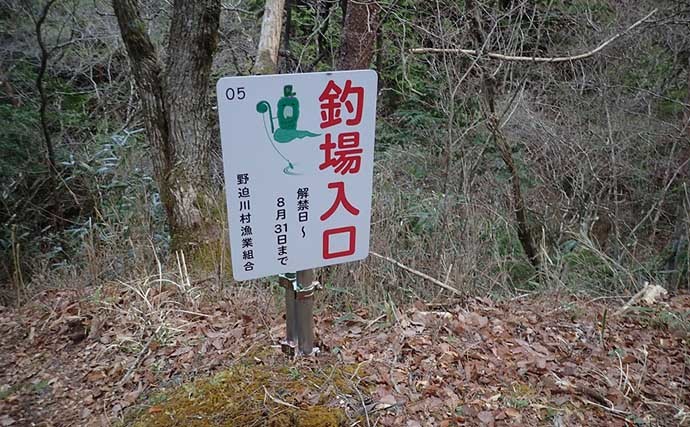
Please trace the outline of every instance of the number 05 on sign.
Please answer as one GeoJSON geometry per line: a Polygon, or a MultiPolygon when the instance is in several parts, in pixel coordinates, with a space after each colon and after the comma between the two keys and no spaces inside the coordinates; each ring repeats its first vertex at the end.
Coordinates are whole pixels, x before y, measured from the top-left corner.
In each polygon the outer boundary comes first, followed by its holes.
{"type": "Polygon", "coordinates": [[[365,259],[369,251],[377,85],[377,74],[372,70],[221,78],[217,85],[218,108],[222,143],[233,275],[236,280],[245,280],[365,259]]]}

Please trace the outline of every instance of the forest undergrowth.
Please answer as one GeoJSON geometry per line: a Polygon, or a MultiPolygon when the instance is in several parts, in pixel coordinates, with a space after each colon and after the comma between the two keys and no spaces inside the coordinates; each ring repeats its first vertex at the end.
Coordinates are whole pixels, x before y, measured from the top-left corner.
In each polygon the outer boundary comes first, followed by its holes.
{"type": "MultiPolygon", "coordinates": [[[[240,283],[232,279],[215,99],[209,100],[213,129],[208,151],[213,191],[202,212],[220,237],[217,244],[176,250],[156,176],[142,106],[111,2],[76,0],[30,2],[0,0],[0,405],[0,425],[246,425],[249,411],[255,425],[659,425],[689,425],[690,413],[688,337],[690,333],[690,146],[689,51],[690,10],[685,2],[673,0],[625,1],[599,0],[417,2],[412,0],[377,1],[381,13],[371,54],[379,82],[370,256],[366,260],[316,270],[323,289],[315,299],[321,356],[287,361],[277,348],[283,333],[282,290],[275,277],[240,283]],[[606,48],[582,59],[549,63],[495,60],[485,52],[525,57],[553,57],[588,52],[620,33],[606,48]],[[668,295],[622,308],[634,294],[662,286],[668,295]],[[216,395],[242,394],[242,405],[227,405],[216,395]],[[476,48],[475,55],[452,52],[459,47],[476,48]]],[[[345,17],[338,1],[293,2],[277,65],[281,73],[336,70],[345,17]]],[[[252,74],[264,2],[245,0],[221,5],[218,46],[210,77],[252,74]]],[[[165,61],[173,6],[170,2],[140,1],[149,36],[165,61]]]]}

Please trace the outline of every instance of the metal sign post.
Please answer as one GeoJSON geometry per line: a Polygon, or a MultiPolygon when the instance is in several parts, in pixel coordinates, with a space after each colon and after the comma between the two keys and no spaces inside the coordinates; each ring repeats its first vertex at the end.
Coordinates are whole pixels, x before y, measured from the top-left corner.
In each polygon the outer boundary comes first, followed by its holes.
{"type": "Polygon", "coordinates": [[[288,354],[294,354],[297,346],[297,332],[296,309],[296,294],[295,290],[296,276],[294,273],[289,273],[279,276],[279,283],[285,290],[286,314],[286,338],[281,344],[283,353],[288,354]]]}
{"type": "Polygon", "coordinates": [[[310,355],[318,353],[319,349],[314,346],[314,324],[313,311],[314,293],[319,286],[318,282],[313,280],[314,276],[312,269],[297,271],[297,284],[295,313],[296,311],[298,346],[299,354],[304,355],[310,355]]]}
{"type": "Polygon", "coordinates": [[[371,69],[334,72],[226,77],[217,82],[217,96],[223,158],[233,277],[238,281],[254,279],[280,274],[280,284],[285,288],[286,334],[283,349],[294,354],[310,355],[315,353],[313,308],[315,291],[321,286],[314,279],[313,268],[362,260],[369,255],[372,186],[373,182],[377,76],[371,69]]]}
{"type": "Polygon", "coordinates": [[[313,280],[314,275],[313,270],[309,269],[278,276],[280,283],[285,289],[286,315],[286,338],[281,344],[282,351],[288,355],[316,355],[320,350],[314,346],[314,329],[313,306],[314,294],[316,290],[321,289],[318,281],[313,280]]]}

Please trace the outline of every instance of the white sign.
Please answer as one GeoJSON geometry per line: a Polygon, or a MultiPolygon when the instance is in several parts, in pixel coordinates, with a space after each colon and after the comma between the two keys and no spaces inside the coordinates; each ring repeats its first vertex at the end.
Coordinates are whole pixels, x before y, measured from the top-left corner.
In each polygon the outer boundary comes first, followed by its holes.
{"type": "Polygon", "coordinates": [[[365,259],[369,250],[377,85],[377,74],[372,70],[221,78],[217,85],[217,93],[226,189],[233,275],[237,281],[365,259]]]}

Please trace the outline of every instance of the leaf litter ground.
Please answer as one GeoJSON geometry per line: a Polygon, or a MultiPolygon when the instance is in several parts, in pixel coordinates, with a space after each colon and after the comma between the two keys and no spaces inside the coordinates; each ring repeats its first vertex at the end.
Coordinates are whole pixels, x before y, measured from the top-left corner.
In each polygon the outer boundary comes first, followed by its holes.
{"type": "Polygon", "coordinates": [[[362,309],[352,313],[337,313],[326,306],[315,316],[322,352],[318,358],[287,359],[278,347],[284,324],[274,295],[269,292],[238,293],[209,301],[180,297],[175,289],[138,293],[132,287],[113,285],[91,292],[47,290],[19,309],[0,307],[0,426],[254,426],[453,426],[457,425],[650,426],[690,425],[690,295],[680,295],[650,307],[633,307],[620,316],[602,300],[587,301],[556,294],[523,297],[498,303],[484,297],[433,305],[420,302],[379,314],[362,309]]]}

